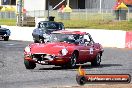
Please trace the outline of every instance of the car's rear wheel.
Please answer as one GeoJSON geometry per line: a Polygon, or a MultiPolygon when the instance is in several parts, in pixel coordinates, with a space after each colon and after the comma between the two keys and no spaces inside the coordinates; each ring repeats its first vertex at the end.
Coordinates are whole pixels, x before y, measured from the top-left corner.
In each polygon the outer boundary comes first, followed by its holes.
{"type": "Polygon", "coordinates": [[[101,54],[99,52],[96,56],[96,59],[95,57],[94,61],[91,62],[91,65],[94,66],[100,66],[101,60],[101,54]]]}
{"type": "Polygon", "coordinates": [[[30,61],[26,60],[24,60],[24,62],[26,69],[34,69],[36,66],[36,64],[30,61]]]}
{"type": "Polygon", "coordinates": [[[7,37],[4,37],[4,41],[8,41],[9,40],[9,36],[5,36],[7,37]]]}

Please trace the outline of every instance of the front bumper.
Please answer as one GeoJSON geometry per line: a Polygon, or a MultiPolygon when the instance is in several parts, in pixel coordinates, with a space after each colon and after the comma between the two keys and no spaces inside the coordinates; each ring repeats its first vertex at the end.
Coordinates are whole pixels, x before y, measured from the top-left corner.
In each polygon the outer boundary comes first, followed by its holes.
{"type": "Polygon", "coordinates": [[[10,35],[4,34],[2,35],[0,35],[0,37],[5,38],[3,37],[8,37],[10,35]]]}
{"type": "Polygon", "coordinates": [[[70,57],[68,56],[53,56],[49,55],[44,57],[41,55],[37,57],[34,57],[34,55],[25,55],[24,58],[26,60],[36,63],[44,65],[63,65],[69,62],[70,61],[70,57]],[[43,57],[43,58],[42,59],[42,57],[43,57]]]}

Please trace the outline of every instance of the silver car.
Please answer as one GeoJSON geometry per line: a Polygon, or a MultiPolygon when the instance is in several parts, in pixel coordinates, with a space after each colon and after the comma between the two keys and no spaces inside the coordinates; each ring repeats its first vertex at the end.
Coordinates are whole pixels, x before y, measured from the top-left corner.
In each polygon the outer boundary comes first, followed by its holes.
{"type": "Polygon", "coordinates": [[[41,21],[40,23],[39,21],[37,28],[33,30],[32,36],[33,36],[34,43],[44,43],[45,42],[47,37],[52,33],[50,32],[61,30],[65,30],[64,26],[62,22],[48,21],[41,21]]]}

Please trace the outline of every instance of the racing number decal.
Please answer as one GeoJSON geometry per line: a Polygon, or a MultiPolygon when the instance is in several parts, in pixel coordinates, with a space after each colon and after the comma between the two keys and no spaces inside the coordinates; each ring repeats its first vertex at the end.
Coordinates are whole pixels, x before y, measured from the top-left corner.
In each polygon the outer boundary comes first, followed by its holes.
{"type": "Polygon", "coordinates": [[[90,54],[93,54],[93,48],[90,48],[90,54]]]}

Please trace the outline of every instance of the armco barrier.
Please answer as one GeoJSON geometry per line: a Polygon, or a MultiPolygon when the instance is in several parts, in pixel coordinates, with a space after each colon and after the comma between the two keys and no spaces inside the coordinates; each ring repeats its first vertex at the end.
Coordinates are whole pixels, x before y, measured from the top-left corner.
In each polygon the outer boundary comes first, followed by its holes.
{"type": "Polygon", "coordinates": [[[126,33],[125,46],[127,48],[132,48],[132,31],[128,32],[126,32],[126,33]]]}
{"type": "MultiPolygon", "coordinates": [[[[90,33],[93,38],[95,42],[97,42],[101,44],[105,47],[110,47],[125,48],[127,45],[128,49],[131,45],[132,48],[132,42],[131,36],[130,39],[127,40],[126,37],[126,35],[129,37],[128,33],[129,35],[128,31],[127,34],[126,33],[126,31],[116,30],[112,30],[96,29],[65,29],[68,30],[82,31],[90,33]],[[130,41],[131,39],[131,42],[128,41],[130,41]]],[[[4,27],[9,28],[11,30],[11,34],[10,39],[12,40],[16,40],[29,41],[33,41],[32,34],[32,32],[35,27],[25,27],[9,26],[1,26],[4,27]]],[[[132,33],[131,34],[132,36],[132,33]]]]}

